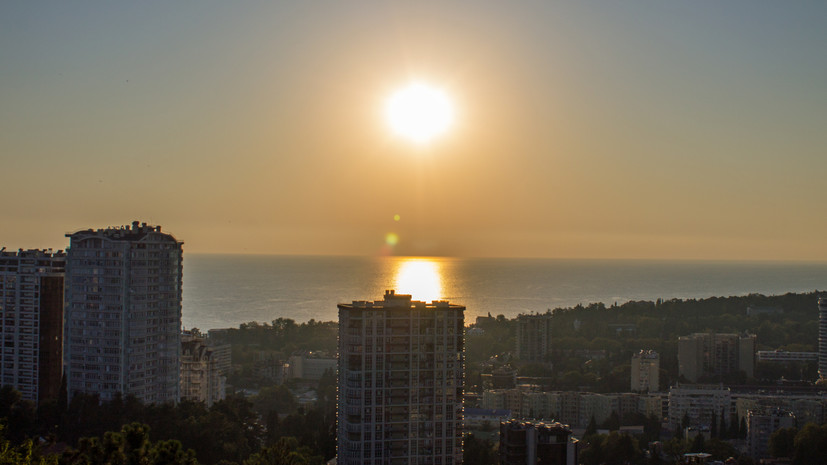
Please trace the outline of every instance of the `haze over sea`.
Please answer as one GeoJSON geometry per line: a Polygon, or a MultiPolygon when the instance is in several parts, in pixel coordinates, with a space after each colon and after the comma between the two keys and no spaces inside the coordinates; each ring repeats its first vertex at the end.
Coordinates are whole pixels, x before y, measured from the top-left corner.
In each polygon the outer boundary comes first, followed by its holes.
{"type": "Polygon", "coordinates": [[[544,312],[548,309],[597,302],[620,304],[630,300],[682,299],[759,293],[767,295],[827,289],[827,263],[803,262],[744,262],[538,259],[280,256],[185,254],[184,264],[183,325],[187,328],[207,329],[233,327],[249,321],[269,322],[281,316],[303,322],[311,319],[329,321],[337,319],[337,303],[381,299],[385,289],[395,289],[400,293],[411,293],[416,300],[446,299],[467,306],[466,324],[473,322],[476,316],[490,314],[513,317],[520,313],[544,312]]]}

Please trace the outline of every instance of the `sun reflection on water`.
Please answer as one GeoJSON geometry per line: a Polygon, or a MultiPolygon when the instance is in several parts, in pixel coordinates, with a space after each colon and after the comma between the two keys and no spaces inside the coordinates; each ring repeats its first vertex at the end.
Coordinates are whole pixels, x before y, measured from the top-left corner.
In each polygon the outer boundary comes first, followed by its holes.
{"type": "Polygon", "coordinates": [[[428,302],[441,299],[442,295],[441,264],[436,261],[430,260],[426,258],[411,258],[400,262],[395,273],[396,279],[395,281],[397,293],[412,295],[412,299],[428,302]]]}

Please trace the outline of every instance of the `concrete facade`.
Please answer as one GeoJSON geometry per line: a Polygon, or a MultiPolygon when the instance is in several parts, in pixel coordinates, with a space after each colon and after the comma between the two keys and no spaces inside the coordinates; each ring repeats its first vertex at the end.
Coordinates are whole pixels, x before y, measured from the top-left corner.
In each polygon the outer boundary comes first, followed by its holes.
{"type": "Polygon", "coordinates": [[[655,392],[659,390],[659,382],[660,358],[657,352],[650,350],[641,350],[640,352],[633,354],[631,362],[631,391],[636,392],[655,392]]]}
{"type": "Polygon", "coordinates": [[[344,465],[389,464],[457,465],[462,463],[464,361],[464,307],[443,301],[428,303],[411,300],[411,296],[386,291],[383,300],[374,302],[357,301],[339,305],[338,433],[337,463],[344,465]]]}
{"type": "Polygon", "coordinates": [[[57,399],[60,387],[62,370],[62,359],[64,271],[66,256],[63,252],[33,249],[14,252],[0,251],[0,384],[11,386],[22,394],[22,398],[38,403],[47,399],[57,399]]]}
{"type": "Polygon", "coordinates": [[[162,233],[160,226],[147,226],[136,221],[130,226],[94,230],[90,229],[68,234],[70,245],[67,253],[64,346],[64,366],[70,398],[78,393],[98,394],[103,401],[111,400],[116,394],[133,395],[144,403],[178,402],[180,393],[180,370],[183,255],[182,244],[171,235],[162,233]]]}
{"type": "Polygon", "coordinates": [[[517,316],[516,321],[516,339],[515,356],[519,359],[525,361],[534,361],[541,362],[548,361],[551,354],[551,337],[552,315],[548,314],[528,315],[522,314],[517,316]]]}

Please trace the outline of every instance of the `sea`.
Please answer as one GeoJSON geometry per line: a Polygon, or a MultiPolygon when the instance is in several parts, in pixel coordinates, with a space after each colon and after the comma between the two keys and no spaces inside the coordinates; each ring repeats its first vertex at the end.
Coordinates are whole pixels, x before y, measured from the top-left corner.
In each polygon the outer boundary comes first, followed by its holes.
{"type": "Polygon", "coordinates": [[[202,330],[236,327],[247,322],[271,322],[280,317],[297,321],[337,321],[337,303],[381,299],[387,289],[412,296],[415,301],[445,300],[466,306],[466,323],[472,323],[477,316],[502,314],[510,318],[522,313],[541,313],[551,309],[600,302],[608,305],[640,300],[706,298],[714,296],[737,296],[755,293],[774,295],[827,289],[827,262],[604,260],[396,257],[233,255],[186,254],[184,261],[183,296],[183,324],[186,329],[198,328],[202,330]]]}

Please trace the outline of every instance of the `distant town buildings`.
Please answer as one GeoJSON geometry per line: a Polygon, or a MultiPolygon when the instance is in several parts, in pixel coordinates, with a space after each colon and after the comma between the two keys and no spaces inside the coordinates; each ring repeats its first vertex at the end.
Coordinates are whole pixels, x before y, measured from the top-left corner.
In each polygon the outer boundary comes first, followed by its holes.
{"type": "Polygon", "coordinates": [[[359,301],[339,305],[338,431],[337,463],[345,465],[399,463],[446,465],[462,463],[463,399],[464,354],[463,349],[464,307],[443,301],[428,303],[411,300],[411,296],[386,291],[383,300],[374,302],[359,301]]]}
{"type": "Polygon", "coordinates": [[[784,313],[784,309],[779,307],[765,306],[748,306],[746,310],[746,315],[750,316],[767,315],[779,315],[784,313]]]}
{"type": "Polygon", "coordinates": [[[325,373],[330,373],[335,374],[338,362],[337,358],[332,358],[321,354],[309,352],[305,353],[295,354],[289,357],[287,363],[287,377],[308,380],[320,380],[325,373]]]}
{"type": "Polygon", "coordinates": [[[516,387],[517,373],[515,369],[503,366],[495,368],[491,373],[481,374],[482,385],[484,389],[506,389],[516,387]]]}
{"type": "Polygon", "coordinates": [[[537,361],[541,362],[548,361],[551,354],[551,339],[552,315],[548,313],[546,314],[528,315],[524,314],[518,315],[516,319],[516,341],[515,354],[518,359],[525,361],[537,361]]]}
{"type": "Polygon", "coordinates": [[[475,408],[465,407],[464,412],[465,429],[470,430],[487,430],[496,428],[502,422],[511,420],[512,415],[510,410],[503,410],[491,409],[475,408]]]}
{"type": "Polygon", "coordinates": [[[64,369],[70,397],[78,393],[98,394],[103,401],[112,400],[117,393],[132,395],[144,403],[178,402],[180,393],[181,315],[182,305],[182,243],[171,235],[161,232],[161,226],[149,226],[136,221],[130,226],[80,231],[66,235],[71,239],[66,260],[66,289],[64,343],[64,369]]]}
{"type": "Polygon", "coordinates": [[[287,376],[288,366],[285,362],[284,355],[281,351],[265,350],[258,350],[253,353],[253,372],[256,377],[278,384],[282,384],[287,376]]]}
{"type": "Polygon", "coordinates": [[[206,338],[196,331],[185,331],[182,336],[181,363],[181,386],[180,391],[181,400],[203,401],[208,407],[226,397],[226,371],[224,371],[224,355],[229,349],[229,345],[211,346],[206,338]]]}
{"type": "Polygon", "coordinates": [[[577,447],[578,441],[572,437],[572,431],[568,426],[557,422],[548,423],[511,420],[500,424],[500,439],[499,446],[500,464],[507,465],[533,465],[537,464],[552,465],[577,465],[577,447]]]}
{"type": "Polygon", "coordinates": [[[23,398],[38,403],[46,399],[57,399],[59,392],[62,370],[62,352],[65,254],[61,251],[54,253],[50,250],[20,250],[16,252],[7,252],[4,247],[0,252],[0,384],[12,387],[21,393],[23,398]]]}
{"type": "Polygon", "coordinates": [[[659,380],[660,358],[657,352],[650,350],[641,350],[640,352],[633,354],[631,364],[631,391],[637,392],[659,391],[659,380]]]}
{"type": "Polygon", "coordinates": [[[757,357],[757,361],[770,362],[817,362],[819,359],[819,352],[794,352],[779,350],[775,350],[773,351],[757,351],[756,355],[757,357]]]}
{"type": "Polygon", "coordinates": [[[626,414],[641,413],[659,418],[663,417],[662,406],[663,400],[660,394],[611,393],[606,394],[570,391],[543,391],[533,385],[521,385],[513,389],[484,390],[480,404],[483,409],[510,410],[514,418],[529,419],[554,419],[573,426],[585,428],[593,417],[598,424],[605,422],[614,411],[621,418],[626,414]]]}
{"type": "Polygon", "coordinates": [[[731,393],[730,389],[721,385],[678,385],[670,388],[668,395],[668,420],[675,430],[679,430],[685,416],[689,421],[689,426],[710,426],[713,416],[719,419],[723,416],[725,422],[728,426],[734,413],[731,393]]]}
{"type": "Polygon", "coordinates": [[[720,377],[736,375],[742,370],[747,378],[752,378],[754,374],[756,336],[747,334],[743,335],[733,334],[711,333],[695,333],[690,336],[680,337],[678,341],[678,351],[679,375],[694,383],[699,381],[703,377],[720,377]]]}

